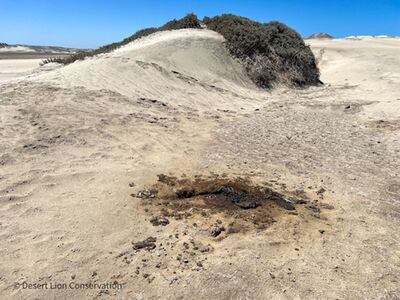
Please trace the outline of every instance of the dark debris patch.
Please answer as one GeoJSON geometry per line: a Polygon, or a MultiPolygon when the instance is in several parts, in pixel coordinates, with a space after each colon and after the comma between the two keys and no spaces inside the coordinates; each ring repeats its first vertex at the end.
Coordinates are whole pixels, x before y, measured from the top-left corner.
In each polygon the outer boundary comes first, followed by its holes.
{"type": "Polygon", "coordinates": [[[150,219],[150,224],[151,222],[153,226],[165,226],[169,224],[169,220],[165,217],[161,216],[155,216],[150,219]]]}
{"type": "Polygon", "coordinates": [[[146,250],[152,250],[156,248],[156,244],[155,244],[157,240],[155,237],[149,237],[145,239],[145,240],[137,242],[132,242],[133,248],[135,250],[145,249],[146,250]]]}
{"type": "Polygon", "coordinates": [[[198,180],[194,183],[175,192],[177,198],[179,199],[196,197],[197,196],[215,196],[217,195],[222,196],[238,207],[244,209],[254,209],[260,206],[267,200],[272,200],[279,206],[287,210],[295,210],[294,202],[301,202],[305,200],[298,200],[294,198],[291,199],[266,187],[255,187],[250,185],[241,179],[237,179],[239,180],[216,183],[198,180]],[[197,190],[194,186],[198,185],[197,190]]]}
{"type": "Polygon", "coordinates": [[[136,193],[136,198],[140,198],[145,208],[145,212],[151,215],[150,222],[155,226],[166,226],[173,220],[181,220],[196,219],[203,224],[210,224],[209,236],[218,237],[224,231],[224,235],[246,231],[252,228],[261,229],[267,228],[278,220],[283,213],[297,216],[306,210],[313,214],[319,214],[320,210],[317,202],[310,201],[307,196],[289,192],[282,193],[272,189],[271,185],[257,185],[248,179],[240,178],[231,178],[214,174],[209,176],[178,177],[160,174],[155,184],[136,193]],[[222,215],[225,231],[213,230],[219,226],[212,225],[213,220],[222,215]]]}

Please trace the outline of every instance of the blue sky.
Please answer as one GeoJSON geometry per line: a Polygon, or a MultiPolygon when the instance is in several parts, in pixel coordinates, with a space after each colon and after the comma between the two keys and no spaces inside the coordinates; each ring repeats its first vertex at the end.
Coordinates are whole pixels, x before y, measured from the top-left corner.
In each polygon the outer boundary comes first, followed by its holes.
{"type": "Polygon", "coordinates": [[[174,0],[150,0],[146,1],[124,0],[12,0],[0,0],[0,42],[40,45],[52,45],[72,47],[95,47],[125,38],[141,28],[161,25],[172,18],[179,18],[190,12],[196,13],[199,17],[216,15],[224,13],[233,13],[264,22],[272,20],[277,20],[285,23],[298,31],[304,36],[317,32],[327,32],[338,37],[353,35],[400,35],[400,0],[263,0],[202,0],[174,0]]]}

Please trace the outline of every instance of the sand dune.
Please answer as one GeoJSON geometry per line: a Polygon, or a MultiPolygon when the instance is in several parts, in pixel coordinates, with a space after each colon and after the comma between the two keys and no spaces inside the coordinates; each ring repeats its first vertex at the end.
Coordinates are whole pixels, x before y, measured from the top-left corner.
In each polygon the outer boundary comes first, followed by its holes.
{"type": "Polygon", "coordinates": [[[31,48],[24,46],[8,46],[0,48],[0,53],[3,52],[35,52],[35,50],[31,48]]]}
{"type": "Polygon", "coordinates": [[[31,53],[44,54],[68,54],[75,53],[79,51],[85,50],[86,49],[70,48],[50,46],[25,45],[10,45],[2,43],[0,43],[0,54],[3,55],[4,53],[15,54],[31,53]]]}
{"type": "Polygon", "coordinates": [[[339,40],[308,40],[319,61],[324,86],[296,90],[280,87],[268,92],[256,88],[247,77],[241,65],[227,54],[222,36],[210,31],[185,29],[158,33],[136,41],[116,51],[53,69],[38,69],[35,73],[0,84],[0,233],[2,261],[0,265],[0,298],[5,299],[101,299],[105,298],[156,299],[196,298],[206,299],[395,299],[399,297],[399,221],[400,117],[399,106],[400,46],[397,39],[339,40]],[[272,190],[289,198],[296,210],[288,210],[274,202],[260,207],[268,216],[264,219],[253,208],[245,210],[229,203],[219,206],[207,200],[225,196],[238,197],[237,192],[225,191],[198,201],[190,198],[190,189],[179,194],[189,196],[163,202],[161,198],[179,185],[196,186],[197,175],[219,182],[247,178],[254,186],[272,190]],[[123,289],[23,289],[15,284],[57,282],[97,283],[118,282],[123,289]]]}
{"type": "Polygon", "coordinates": [[[160,99],[169,103],[197,107],[224,107],[237,99],[248,98],[258,94],[254,85],[246,75],[243,67],[230,56],[224,46],[222,36],[212,31],[187,29],[170,32],[160,32],[139,40],[108,54],[104,54],[94,58],[75,63],[35,79],[52,82],[60,82],[62,86],[74,87],[81,86],[91,90],[107,89],[128,96],[136,96],[160,99]],[[238,95],[228,100],[226,96],[237,93],[238,95]]]}

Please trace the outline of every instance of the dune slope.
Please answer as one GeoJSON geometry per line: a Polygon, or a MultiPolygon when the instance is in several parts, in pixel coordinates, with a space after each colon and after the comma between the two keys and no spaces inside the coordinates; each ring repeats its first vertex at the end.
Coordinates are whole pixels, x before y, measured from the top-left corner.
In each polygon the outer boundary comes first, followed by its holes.
{"type": "Polygon", "coordinates": [[[215,99],[215,95],[236,93],[243,97],[254,95],[254,86],[239,63],[231,58],[224,46],[222,36],[212,31],[206,30],[184,29],[182,30],[159,32],[131,43],[110,53],[103,54],[96,57],[80,61],[38,78],[40,80],[59,82],[66,86],[82,86],[91,90],[107,89],[120,93],[126,96],[136,96],[152,98],[161,98],[170,103],[194,106],[202,106],[219,105],[226,101],[222,98],[215,99]],[[204,97],[198,98],[199,94],[203,93],[204,97]]]}

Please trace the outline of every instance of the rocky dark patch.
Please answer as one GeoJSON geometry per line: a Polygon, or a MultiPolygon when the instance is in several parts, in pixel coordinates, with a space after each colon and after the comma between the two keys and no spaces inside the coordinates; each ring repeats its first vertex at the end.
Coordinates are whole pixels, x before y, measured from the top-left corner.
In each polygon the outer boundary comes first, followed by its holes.
{"type": "Polygon", "coordinates": [[[170,176],[163,174],[158,174],[157,177],[158,177],[158,181],[162,183],[166,184],[170,186],[174,186],[176,181],[177,181],[177,178],[172,176],[170,176]]]}
{"type": "Polygon", "coordinates": [[[137,242],[132,242],[134,251],[135,250],[141,250],[139,249],[151,250],[156,248],[156,244],[155,244],[157,240],[155,237],[149,237],[145,239],[145,240],[137,242]]]}
{"type": "Polygon", "coordinates": [[[224,230],[225,232],[225,228],[222,226],[216,226],[212,228],[210,232],[210,236],[215,237],[219,236],[224,230]]]}
{"type": "Polygon", "coordinates": [[[195,189],[185,190],[185,189],[177,191],[176,194],[178,198],[188,198],[201,195],[222,195],[230,200],[234,204],[241,208],[246,209],[256,208],[261,205],[259,199],[255,196],[251,194],[241,190],[236,189],[235,187],[229,186],[218,186],[210,185],[203,191],[196,191],[195,189]]]}
{"type": "Polygon", "coordinates": [[[169,224],[169,220],[165,217],[161,216],[155,216],[150,219],[150,224],[151,222],[153,226],[165,226],[169,224]]]}
{"type": "Polygon", "coordinates": [[[214,237],[225,236],[233,233],[244,232],[253,229],[265,229],[275,223],[279,216],[289,212],[293,215],[297,215],[296,206],[307,204],[307,208],[313,213],[319,213],[318,203],[311,203],[303,198],[295,197],[291,194],[287,195],[277,191],[266,185],[257,185],[246,179],[214,175],[208,177],[196,176],[189,178],[185,177],[181,178],[160,174],[156,183],[152,186],[138,192],[136,197],[142,199],[145,211],[151,215],[150,222],[155,226],[167,226],[171,219],[177,220],[202,219],[201,223],[209,225],[208,235],[214,237]],[[223,215],[222,221],[215,222],[218,215],[223,215]]]}
{"type": "Polygon", "coordinates": [[[271,192],[270,199],[274,200],[279,206],[287,210],[295,210],[295,207],[292,201],[288,198],[280,194],[275,192],[271,192]]]}

